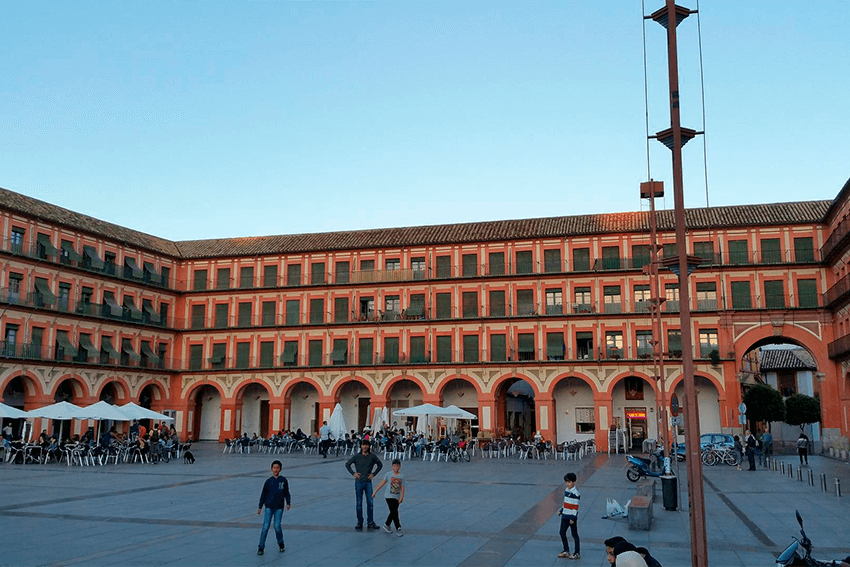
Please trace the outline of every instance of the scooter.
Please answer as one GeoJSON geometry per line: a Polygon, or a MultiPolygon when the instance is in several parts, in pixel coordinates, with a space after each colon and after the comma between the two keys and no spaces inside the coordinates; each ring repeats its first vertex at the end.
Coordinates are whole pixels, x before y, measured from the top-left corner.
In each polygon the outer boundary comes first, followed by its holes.
{"type": "MultiPolygon", "coordinates": [[[[663,473],[661,470],[657,471],[651,469],[652,460],[646,458],[638,457],[631,455],[627,455],[628,462],[629,464],[626,470],[626,475],[629,480],[636,483],[641,477],[652,477],[654,478],[661,477],[663,473]]],[[[657,459],[660,459],[659,453],[663,455],[663,451],[658,451],[655,455],[657,459]]]]}
{"type": "Polygon", "coordinates": [[[803,521],[799,512],[795,510],[797,520],[801,528],[800,532],[802,536],[801,540],[795,539],[780,555],[776,560],[775,566],[780,567],[805,566],[840,566],[840,561],[821,562],[811,557],[811,552],[813,547],[811,541],[807,536],[803,528],[803,521]]]}

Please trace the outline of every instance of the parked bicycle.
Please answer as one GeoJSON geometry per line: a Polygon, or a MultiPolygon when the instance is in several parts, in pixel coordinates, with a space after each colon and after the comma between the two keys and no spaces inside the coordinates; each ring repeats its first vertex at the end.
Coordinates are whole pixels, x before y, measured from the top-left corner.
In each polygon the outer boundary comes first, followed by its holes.
{"type": "Polygon", "coordinates": [[[458,460],[469,462],[471,458],[468,450],[466,445],[460,448],[459,444],[452,443],[449,448],[448,453],[448,457],[454,462],[460,461],[458,460]]]}
{"type": "Polygon", "coordinates": [[[732,448],[722,445],[718,445],[710,444],[702,451],[701,456],[702,463],[706,465],[711,466],[724,463],[730,466],[737,466],[739,462],[736,454],[732,448]]]}

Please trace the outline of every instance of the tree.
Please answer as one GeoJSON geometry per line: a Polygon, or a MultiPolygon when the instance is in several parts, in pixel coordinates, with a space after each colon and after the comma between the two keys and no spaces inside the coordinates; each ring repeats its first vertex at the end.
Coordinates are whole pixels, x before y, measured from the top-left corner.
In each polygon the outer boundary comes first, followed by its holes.
{"type": "Polygon", "coordinates": [[[749,389],[743,398],[743,402],[747,405],[747,417],[749,421],[756,422],[785,421],[786,409],[785,402],[781,394],[775,389],[767,385],[760,384],[749,389]]]}
{"type": "Polygon", "coordinates": [[[785,399],[786,411],[786,417],[784,421],[791,425],[798,425],[802,427],[804,424],[821,422],[821,412],[819,400],[810,396],[802,394],[795,394],[785,399]]]}

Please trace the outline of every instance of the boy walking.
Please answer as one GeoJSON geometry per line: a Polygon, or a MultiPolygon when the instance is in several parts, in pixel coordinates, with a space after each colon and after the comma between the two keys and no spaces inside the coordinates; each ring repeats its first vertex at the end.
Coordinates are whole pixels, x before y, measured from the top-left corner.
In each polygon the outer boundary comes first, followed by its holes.
{"type": "Polygon", "coordinates": [[[393,533],[390,526],[393,521],[395,528],[395,532],[398,537],[403,536],[400,523],[398,512],[399,505],[403,502],[405,490],[403,475],[400,474],[401,460],[397,458],[392,461],[392,471],[386,473],[383,479],[374,490],[373,494],[373,498],[384,485],[387,484],[387,489],[385,493],[386,502],[389,509],[389,514],[383,528],[388,533],[393,533]]]}
{"type": "Polygon", "coordinates": [[[564,477],[566,487],[564,493],[564,498],[562,506],[558,513],[561,517],[561,521],[559,534],[561,538],[563,547],[563,551],[557,555],[560,558],[575,559],[580,559],[580,541],[577,529],[577,519],[579,507],[580,492],[575,486],[577,478],[575,473],[569,472],[564,477]],[[567,530],[570,529],[575,543],[575,553],[571,555],[567,535],[567,530]]]}
{"type": "Polygon", "coordinates": [[[275,460],[271,466],[272,477],[266,480],[260,496],[257,515],[262,514],[263,505],[265,509],[265,514],[258,547],[257,555],[263,555],[268,532],[273,519],[274,528],[280,552],[285,552],[285,547],[281,525],[284,503],[286,510],[290,510],[291,500],[288,483],[285,477],[280,476],[282,465],[281,461],[275,460]]]}

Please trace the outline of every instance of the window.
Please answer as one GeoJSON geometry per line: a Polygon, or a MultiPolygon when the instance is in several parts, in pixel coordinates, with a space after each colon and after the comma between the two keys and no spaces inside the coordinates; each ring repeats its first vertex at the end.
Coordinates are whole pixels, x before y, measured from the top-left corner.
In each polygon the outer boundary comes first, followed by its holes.
{"type": "Polygon", "coordinates": [[[262,325],[267,326],[271,326],[276,324],[276,301],[262,301],[262,325]]]}
{"type": "Polygon", "coordinates": [[[36,240],[36,249],[37,257],[43,259],[51,259],[55,257],[57,253],[57,249],[53,246],[49,235],[38,233],[36,240]]]}
{"type": "Polygon", "coordinates": [[[779,371],[777,374],[777,384],[779,392],[785,397],[797,394],[797,385],[796,372],[790,371],[779,371]]]}
{"type": "Polygon", "coordinates": [[[252,325],[252,304],[249,302],[242,302],[238,304],[238,323],[237,323],[239,327],[247,327],[252,325]]]}
{"type": "Polygon", "coordinates": [[[425,340],[425,336],[410,336],[410,363],[422,363],[426,362],[425,340]]]}
{"type": "Polygon", "coordinates": [[[547,360],[564,360],[565,356],[565,351],[564,334],[561,332],[551,332],[546,334],[547,352],[547,360]]]}
{"type": "Polygon", "coordinates": [[[226,328],[229,324],[229,313],[228,304],[224,303],[220,304],[215,304],[215,319],[214,324],[216,328],[226,328]]]}
{"type": "Polygon", "coordinates": [[[462,292],[462,312],[464,318],[474,318],[478,317],[478,293],[474,291],[472,292],[462,292]]]}
{"type": "Polygon", "coordinates": [[[5,341],[2,350],[2,355],[9,357],[17,357],[17,338],[19,326],[15,324],[11,324],[7,323],[5,327],[5,341]]]}
{"type": "Polygon", "coordinates": [[[606,333],[606,354],[607,358],[619,359],[623,357],[623,334],[619,331],[610,331],[606,333]]]}
{"type": "Polygon", "coordinates": [[[94,312],[91,305],[93,301],[93,288],[85,286],[81,288],[80,296],[80,300],[76,310],[80,313],[89,314],[94,314],[94,312]]]}
{"type": "Polygon", "coordinates": [[[254,287],[254,267],[242,267],[240,270],[240,283],[239,281],[240,288],[250,288],[254,287]]]}
{"type": "Polygon", "coordinates": [[[590,271],[590,252],[589,248],[579,248],[573,250],[573,271],[590,271]]]}
{"type": "Polygon", "coordinates": [[[765,299],[764,306],[769,309],[778,308],[784,308],[785,306],[784,290],[783,281],[780,280],[764,281],[764,289],[765,299]]]}
{"type": "Polygon", "coordinates": [[[634,312],[649,312],[651,307],[650,298],[651,298],[649,285],[634,285],[634,312]]]}
{"type": "Polygon", "coordinates": [[[731,240],[729,243],[729,264],[746,264],[750,262],[747,243],[747,240],[731,240]]]}
{"type": "Polygon", "coordinates": [[[679,286],[678,282],[673,284],[665,284],[665,310],[668,312],[679,312],[679,286]]]}
{"type": "Polygon", "coordinates": [[[373,356],[374,342],[373,338],[360,338],[358,342],[359,360],[359,364],[373,364],[373,356]]]}
{"type": "Polygon", "coordinates": [[[325,266],[325,262],[317,262],[311,264],[311,284],[324,284],[326,279],[325,266]]]}
{"type": "Polygon", "coordinates": [[[60,282],[58,286],[57,309],[63,311],[68,311],[70,304],[70,297],[71,285],[67,283],[60,282]]]}
{"type": "Polygon", "coordinates": [[[636,332],[636,357],[642,359],[651,358],[654,352],[652,341],[652,331],[640,330],[636,332]]]}
{"type": "Polygon", "coordinates": [[[325,319],[324,302],[324,298],[315,298],[310,300],[309,307],[309,320],[310,324],[319,324],[324,323],[325,319]]]}
{"type": "Polygon", "coordinates": [[[488,256],[489,269],[488,274],[491,275],[504,275],[505,271],[505,257],[503,252],[491,252],[488,256]]]}
{"type": "Polygon", "coordinates": [[[14,227],[11,232],[11,250],[13,253],[22,254],[23,252],[23,246],[24,240],[25,230],[20,228],[14,227]]]}
{"type": "Polygon", "coordinates": [[[546,315],[563,315],[563,291],[559,288],[552,288],[545,290],[546,302],[546,315]]]}
{"type": "Polygon", "coordinates": [[[399,337],[384,337],[384,345],[383,362],[389,364],[397,364],[399,361],[399,337]]]}
{"type": "Polygon", "coordinates": [[[516,314],[520,316],[532,315],[536,314],[535,305],[533,299],[533,290],[517,290],[516,295],[516,314]]]}
{"type": "Polygon", "coordinates": [[[676,243],[666,243],[668,244],[663,244],[662,249],[662,254],[664,258],[670,258],[678,256],[678,248],[676,243]]]}
{"type": "Polygon", "coordinates": [[[217,343],[212,345],[212,352],[211,356],[208,360],[212,369],[222,369],[226,367],[226,351],[227,347],[226,343],[217,343]]]}
{"type": "Polygon", "coordinates": [[[618,246],[609,247],[602,247],[602,270],[616,270],[621,268],[620,255],[620,250],[618,246]]]}
{"type": "Polygon", "coordinates": [[[436,319],[447,319],[452,317],[451,300],[451,293],[436,293],[436,319]]]}
{"type": "Polygon", "coordinates": [[[80,262],[81,258],[74,248],[74,244],[70,241],[62,239],[60,247],[60,262],[64,264],[69,264],[73,263],[77,264],[80,262]]]}
{"type": "Polygon", "coordinates": [[[575,407],[576,434],[582,433],[589,434],[595,433],[596,428],[595,423],[595,407],[575,407]]]}
{"type": "Polygon", "coordinates": [[[715,263],[714,254],[714,243],[709,241],[710,242],[694,242],[694,255],[704,260],[701,265],[711,264],[715,263]]]}
{"type": "Polygon", "coordinates": [[[632,268],[641,268],[649,264],[651,259],[650,254],[650,245],[632,245],[632,268]]]}
{"type": "Polygon", "coordinates": [[[281,356],[281,361],[284,366],[298,366],[298,340],[293,341],[285,341],[283,347],[285,347],[281,356]]]}
{"type": "Polygon", "coordinates": [[[15,302],[21,299],[21,286],[23,278],[23,274],[13,272],[9,272],[9,302],[15,302]]]}
{"type": "Polygon", "coordinates": [[[780,247],[780,240],[777,238],[761,239],[761,253],[762,263],[769,264],[782,262],[782,257],[780,247]]]}
{"type": "Polygon", "coordinates": [[[388,320],[397,320],[401,311],[400,295],[387,295],[385,298],[385,307],[384,318],[388,320]]]}
{"type": "Polygon", "coordinates": [[[505,290],[491,290],[489,293],[489,313],[491,317],[503,317],[506,315],[505,304],[505,290]]]}
{"type": "Polygon", "coordinates": [[[370,320],[375,320],[374,313],[375,315],[374,303],[374,299],[370,296],[364,296],[359,299],[360,304],[359,319],[363,321],[370,320]]]}
{"type": "MultiPolygon", "coordinates": [[[[160,282],[163,287],[169,287],[170,277],[170,268],[166,267],[161,267],[160,272],[160,282]]],[[[165,360],[162,356],[161,358],[161,362],[165,360]]]]}
{"type": "Polygon", "coordinates": [[[590,313],[592,310],[591,287],[576,287],[574,290],[574,311],[577,313],[590,313]]]}
{"type": "Polygon", "coordinates": [[[33,296],[33,300],[36,305],[41,307],[46,306],[53,306],[56,302],[56,298],[49,287],[47,279],[35,277],[34,284],[35,290],[33,296]]]}
{"type": "Polygon", "coordinates": [[[587,359],[593,359],[594,357],[593,332],[576,332],[576,358],[580,360],[587,359]]]}
{"type": "Polygon", "coordinates": [[[348,363],[348,340],[344,338],[340,339],[334,339],[331,357],[331,363],[334,365],[344,365],[348,363]]]}
{"type": "Polygon", "coordinates": [[[274,366],[274,343],[270,341],[264,341],[259,343],[260,355],[259,366],[263,368],[269,368],[274,366]]]}
{"type": "Polygon", "coordinates": [[[104,252],[104,272],[110,275],[115,275],[115,265],[116,255],[111,252],[104,252]]]}
{"type": "Polygon", "coordinates": [[[416,280],[425,278],[426,269],[425,258],[423,257],[415,257],[411,259],[411,268],[413,272],[413,278],[416,280]]]}
{"type": "Polygon", "coordinates": [[[285,305],[286,309],[286,314],[285,325],[300,325],[300,300],[287,300],[285,305]]]}
{"type": "Polygon", "coordinates": [[[231,273],[230,268],[218,268],[216,275],[216,289],[229,289],[231,286],[231,273]]]}
{"type": "Polygon", "coordinates": [[[752,308],[750,281],[732,281],[731,284],[732,306],[733,309],[748,309],[752,308]]]}
{"type": "Polygon", "coordinates": [[[420,319],[425,318],[425,294],[412,294],[410,297],[410,304],[406,312],[406,318],[411,319],[420,319]]]}
{"type": "Polygon", "coordinates": [[[818,307],[818,301],[816,281],[815,279],[799,279],[797,282],[797,303],[798,307],[809,308],[818,307]]]}
{"type": "Polygon", "coordinates": [[[119,318],[123,316],[123,311],[122,307],[118,305],[112,292],[104,291],[103,294],[103,309],[102,313],[104,317],[112,317],[119,318]]]}
{"type": "Polygon", "coordinates": [[[474,363],[479,362],[479,339],[478,335],[463,335],[463,362],[470,363],[474,363]]]}
{"type": "Polygon", "coordinates": [[[350,263],[347,261],[340,261],[335,263],[335,270],[334,281],[337,283],[344,284],[349,283],[350,279],[350,263]]]}
{"type": "MultiPolygon", "coordinates": [[[[110,361],[116,361],[121,357],[112,345],[112,338],[107,336],[102,336],[101,341],[100,360],[101,364],[110,364],[110,361]]],[[[198,355],[202,361],[202,352],[198,355]]]]}
{"type": "Polygon", "coordinates": [[[349,319],[349,297],[338,297],[334,299],[334,322],[347,322],[349,319]]]}
{"type": "Polygon", "coordinates": [[[528,274],[533,273],[533,264],[532,251],[516,251],[516,269],[515,273],[520,274],[528,274]]]}
{"type": "Polygon", "coordinates": [[[677,358],[682,356],[682,349],[681,330],[677,329],[667,329],[667,351],[671,357],[675,357],[677,358]]]}
{"type": "Polygon", "coordinates": [[[191,329],[203,329],[205,326],[205,305],[203,304],[191,305],[191,329]]]}
{"type": "Polygon", "coordinates": [[[491,334],[489,338],[490,348],[490,353],[489,360],[494,362],[505,361],[507,360],[506,353],[506,335],[502,334],[491,334]]]}
{"type": "Polygon", "coordinates": [[[146,323],[159,324],[161,321],[160,315],[158,314],[153,305],[152,300],[148,299],[142,299],[142,311],[144,316],[144,320],[146,323]]]}
{"type": "Polygon", "coordinates": [[[121,340],[121,364],[125,366],[139,364],[141,359],[140,355],[133,350],[131,339],[125,338],[121,340]]]}
{"type": "Polygon", "coordinates": [[[25,345],[26,349],[24,352],[24,356],[28,358],[39,359],[44,357],[42,350],[43,344],[44,328],[37,327],[33,327],[31,331],[31,340],[29,345],[25,345]]]}
{"type": "Polygon", "coordinates": [[[301,264],[290,264],[287,268],[287,285],[292,286],[297,286],[301,285],[301,264]]]}
{"type": "Polygon", "coordinates": [[[395,258],[391,259],[385,259],[385,269],[388,271],[396,271],[400,269],[401,264],[399,258],[395,258]]]}
{"type": "Polygon", "coordinates": [[[452,362],[452,336],[436,336],[436,346],[437,350],[436,357],[437,362],[452,362]]]}
{"type": "Polygon", "coordinates": [[[699,332],[700,358],[709,358],[712,351],[719,352],[718,333],[716,329],[701,329],[699,332]]]}
{"type": "Polygon", "coordinates": [[[363,271],[370,271],[368,272],[374,271],[375,267],[375,261],[373,260],[361,260],[360,263],[360,270],[363,271]]]}
{"type": "Polygon", "coordinates": [[[517,337],[517,356],[519,361],[529,361],[536,360],[534,342],[534,333],[520,333],[517,337]]]}
{"type": "Polygon", "coordinates": [[[160,343],[158,346],[157,357],[158,355],[158,367],[162,369],[166,367],[168,344],[164,343],[160,343]]]}
{"type": "Polygon", "coordinates": [[[615,286],[603,286],[604,312],[606,313],[622,313],[622,300],[620,292],[620,285],[615,286]]]}
{"type": "Polygon", "coordinates": [[[815,260],[814,254],[813,239],[812,237],[798,237],[794,239],[795,261],[798,262],[814,262],[815,260]]]}
{"type": "Polygon", "coordinates": [[[451,260],[450,256],[438,256],[436,259],[436,278],[446,278],[451,277],[451,260]]]}
{"type": "Polygon", "coordinates": [[[697,310],[713,310],[717,309],[716,282],[696,282],[697,310]]]}
{"type": "Polygon", "coordinates": [[[143,315],[141,311],[135,306],[134,300],[132,296],[123,296],[123,317],[126,319],[136,321],[143,321],[143,315]]]}
{"type": "Polygon", "coordinates": [[[249,368],[251,366],[250,361],[250,342],[238,342],[236,345],[236,368],[241,369],[249,368]]]}
{"type": "Polygon", "coordinates": [[[278,265],[266,265],[263,269],[263,287],[276,287],[278,284],[278,265]]]}
{"type": "Polygon", "coordinates": [[[323,340],[320,339],[316,340],[310,340],[308,343],[308,366],[321,366],[323,363],[323,340]]]}
{"type": "Polygon", "coordinates": [[[164,303],[160,303],[160,308],[159,315],[160,321],[162,325],[168,325],[168,318],[169,304],[162,302],[164,303]]]}
{"type": "Polygon", "coordinates": [[[544,251],[544,271],[547,273],[558,273],[563,271],[561,261],[561,249],[548,249],[544,251]]]}
{"type": "Polygon", "coordinates": [[[203,345],[189,345],[189,370],[199,370],[202,368],[203,354],[203,345]]]}
{"type": "Polygon", "coordinates": [[[193,290],[198,291],[206,290],[207,288],[208,271],[196,269],[193,273],[193,290]]]}
{"type": "Polygon", "coordinates": [[[465,277],[473,277],[478,275],[477,264],[477,254],[463,254],[462,257],[462,275],[465,277]]]}

